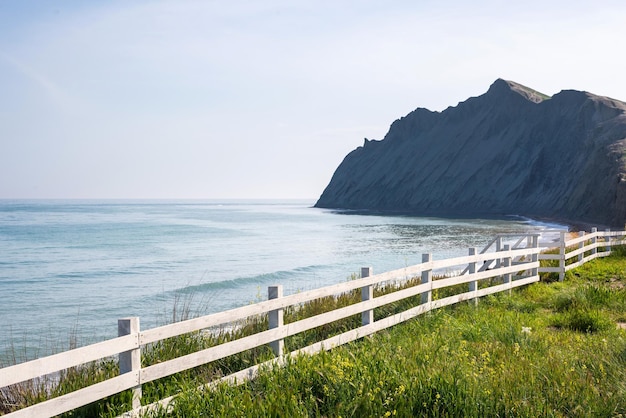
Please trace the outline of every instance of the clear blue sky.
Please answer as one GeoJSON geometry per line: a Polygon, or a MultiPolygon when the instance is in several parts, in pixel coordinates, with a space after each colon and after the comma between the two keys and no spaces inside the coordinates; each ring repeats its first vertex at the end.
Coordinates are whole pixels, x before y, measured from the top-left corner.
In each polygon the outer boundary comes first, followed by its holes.
{"type": "Polygon", "coordinates": [[[363,138],[382,139],[392,121],[420,106],[439,111],[484,92],[497,77],[513,80],[550,95],[565,89],[579,89],[626,101],[626,3],[622,1],[403,1],[363,0],[333,1],[256,0],[190,1],[56,1],[0,0],[0,198],[318,198],[345,154],[363,143],[363,138]]]}

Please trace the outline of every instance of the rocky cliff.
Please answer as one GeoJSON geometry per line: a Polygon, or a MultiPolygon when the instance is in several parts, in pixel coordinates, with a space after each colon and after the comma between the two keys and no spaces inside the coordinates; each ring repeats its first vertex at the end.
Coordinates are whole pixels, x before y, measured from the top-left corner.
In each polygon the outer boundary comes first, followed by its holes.
{"type": "Polygon", "coordinates": [[[580,91],[566,90],[550,97],[513,82],[497,79],[485,94],[472,98],[438,113],[420,108],[393,122],[383,141],[365,140],[364,145],[349,153],[337,169],[315,206],[325,208],[360,209],[387,212],[399,212],[425,216],[491,216],[514,215],[611,226],[623,228],[626,221],[626,103],[580,91]]]}

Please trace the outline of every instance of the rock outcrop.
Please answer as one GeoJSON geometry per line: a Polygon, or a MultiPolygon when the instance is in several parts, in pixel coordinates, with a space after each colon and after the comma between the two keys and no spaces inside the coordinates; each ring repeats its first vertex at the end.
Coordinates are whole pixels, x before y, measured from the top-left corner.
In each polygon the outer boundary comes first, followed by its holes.
{"type": "Polygon", "coordinates": [[[471,98],[441,112],[419,108],[394,122],[382,141],[369,140],[346,156],[317,202],[315,207],[406,213],[422,216],[466,217],[488,217],[508,215],[518,215],[571,222],[623,227],[626,221],[626,103],[580,91],[566,90],[550,97],[513,82],[497,79],[485,94],[471,98]]]}

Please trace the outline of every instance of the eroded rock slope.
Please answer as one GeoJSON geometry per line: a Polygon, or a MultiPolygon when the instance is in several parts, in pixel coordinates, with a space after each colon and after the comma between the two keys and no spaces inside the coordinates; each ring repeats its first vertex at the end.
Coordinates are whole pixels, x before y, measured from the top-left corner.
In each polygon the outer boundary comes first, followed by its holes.
{"type": "Polygon", "coordinates": [[[346,156],[317,202],[316,207],[400,212],[426,216],[490,216],[515,215],[623,227],[626,221],[626,103],[580,91],[566,90],[549,97],[514,82],[497,79],[485,94],[472,98],[438,113],[419,108],[393,123],[382,141],[368,141],[346,156]]]}

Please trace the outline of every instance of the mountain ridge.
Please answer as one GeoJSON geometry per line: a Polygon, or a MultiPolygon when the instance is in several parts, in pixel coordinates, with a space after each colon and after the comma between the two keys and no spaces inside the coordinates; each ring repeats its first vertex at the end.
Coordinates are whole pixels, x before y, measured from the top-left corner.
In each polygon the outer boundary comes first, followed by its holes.
{"type": "Polygon", "coordinates": [[[350,152],[339,166],[315,206],[326,208],[374,210],[381,212],[401,212],[424,216],[502,216],[514,214],[526,216],[622,227],[626,221],[626,103],[613,99],[577,90],[563,90],[551,97],[515,82],[497,79],[484,94],[470,98],[440,112],[419,108],[393,122],[383,140],[365,140],[364,145],[350,152]]]}

